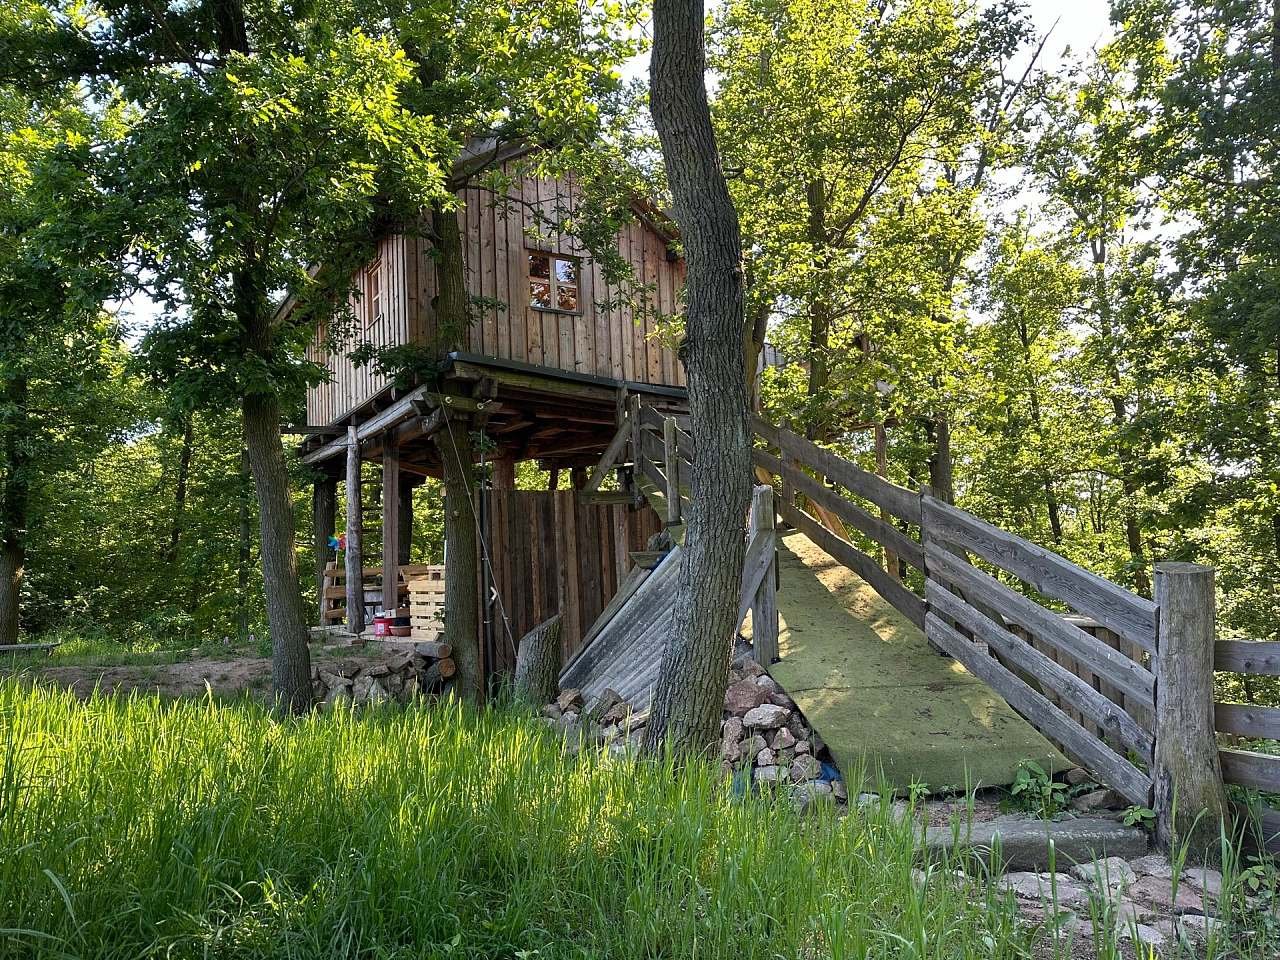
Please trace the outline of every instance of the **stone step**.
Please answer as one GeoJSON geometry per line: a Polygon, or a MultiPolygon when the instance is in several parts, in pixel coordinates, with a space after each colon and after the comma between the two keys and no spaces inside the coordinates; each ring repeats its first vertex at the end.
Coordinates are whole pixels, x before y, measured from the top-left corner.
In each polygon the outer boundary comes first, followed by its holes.
{"type": "Polygon", "coordinates": [[[1053,821],[1034,820],[1017,816],[1004,816],[991,821],[963,824],[956,830],[949,826],[926,828],[924,842],[926,851],[941,854],[951,851],[956,845],[973,850],[988,858],[997,842],[1003,869],[1007,871],[1040,871],[1050,869],[1050,839],[1053,843],[1056,868],[1061,870],[1075,863],[1086,863],[1106,857],[1136,858],[1147,854],[1149,846],[1148,834],[1139,827],[1130,827],[1110,818],[1076,818],[1053,821]]]}

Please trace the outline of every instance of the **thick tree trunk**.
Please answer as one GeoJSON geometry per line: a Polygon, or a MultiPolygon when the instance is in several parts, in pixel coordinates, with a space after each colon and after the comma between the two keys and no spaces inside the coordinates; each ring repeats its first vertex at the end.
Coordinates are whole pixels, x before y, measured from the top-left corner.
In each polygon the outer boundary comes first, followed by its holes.
{"type": "Polygon", "coordinates": [[[31,463],[28,451],[26,422],[29,387],[25,377],[18,376],[6,381],[4,399],[9,410],[4,425],[4,470],[0,477],[4,484],[0,492],[0,645],[17,643],[20,617],[20,598],[24,576],[26,532],[28,520],[31,463]]]}
{"type": "MultiPolygon", "coordinates": [[[[455,687],[463,698],[478,702],[484,697],[483,668],[480,651],[477,488],[471,439],[466,422],[450,421],[433,439],[444,468],[446,564],[445,640],[452,645],[457,668],[455,687]]],[[[446,350],[463,341],[469,325],[462,241],[456,213],[437,206],[432,210],[432,225],[435,236],[436,316],[441,348],[446,350]]]]}
{"type": "Polygon", "coordinates": [[[555,699],[558,692],[558,680],[561,667],[561,616],[557,614],[550,619],[535,627],[519,641],[515,668],[514,685],[516,696],[533,706],[541,706],[555,699]]]}
{"type": "Polygon", "coordinates": [[[304,712],[310,706],[312,695],[307,631],[296,562],[294,521],[289,478],[280,432],[279,406],[276,397],[270,394],[252,394],[243,398],[242,408],[247,451],[259,506],[260,548],[268,622],[272,643],[272,670],[273,692],[280,707],[294,713],[304,712]]]}
{"type": "Polygon", "coordinates": [[[744,303],[739,225],[720,166],[705,90],[704,10],[701,0],[657,0],[654,6],[654,43],[651,61],[651,102],[687,256],[686,334],[679,353],[686,367],[693,438],[698,455],[691,471],[691,494],[671,637],[664,653],[645,744],[651,750],[665,742],[684,755],[708,750],[718,737],[743,563],[745,523],[751,486],[746,384],[742,374],[744,303]]]}
{"type": "Polygon", "coordinates": [[[446,567],[445,578],[445,615],[444,640],[451,645],[456,666],[455,688],[464,699],[479,702],[483,697],[483,669],[480,653],[478,542],[477,526],[476,483],[470,435],[464,423],[452,423],[436,435],[435,444],[444,466],[446,567]]]}
{"type": "Polygon", "coordinates": [[[948,414],[941,413],[933,420],[932,427],[934,445],[928,463],[931,488],[934,496],[947,503],[954,503],[954,488],[953,457],[951,445],[951,430],[948,414]]]}

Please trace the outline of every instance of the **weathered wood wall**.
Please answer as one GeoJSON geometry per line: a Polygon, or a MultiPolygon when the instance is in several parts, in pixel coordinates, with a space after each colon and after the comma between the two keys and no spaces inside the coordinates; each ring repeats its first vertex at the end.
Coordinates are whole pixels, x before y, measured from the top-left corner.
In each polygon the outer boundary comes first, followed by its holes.
{"type": "Polygon", "coordinates": [[[493,655],[489,672],[509,673],[515,666],[515,645],[527,631],[558,612],[562,614],[562,664],[577,652],[586,632],[604,609],[631,567],[629,552],[644,549],[648,539],[662,527],[656,512],[647,507],[635,511],[625,504],[602,504],[585,501],[576,491],[539,492],[535,491],[492,490],[484,492],[484,533],[492,563],[492,585],[501,604],[490,599],[484,612],[493,655]]]}
{"type": "MultiPolygon", "coordinates": [[[[685,263],[669,256],[667,242],[652,226],[638,220],[625,226],[618,238],[618,250],[649,289],[645,311],[616,306],[620,289],[605,282],[601,267],[573,238],[553,234],[547,224],[574,214],[578,195],[568,182],[516,177],[504,202],[479,189],[464,190],[459,217],[464,239],[468,290],[477,301],[477,315],[462,350],[479,355],[618,380],[684,387],[684,372],[673,350],[662,345],[655,336],[659,318],[678,313],[685,263]],[[533,308],[529,303],[528,255],[536,251],[581,259],[578,313],[533,308]]],[[[389,385],[369,367],[356,368],[346,355],[365,341],[381,347],[410,341],[431,343],[435,333],[431,315],[434,281],[427,240],[398,235],[383,239],[378,249],[382,267],[383,321],[370,326],[360,323],[335,354],[326,355],[323,336],[318,336],[308,355],[332,370],[332,381],[308,391],[308,423],[335,423],[389,385]]],[[[352,303],[358,316],[363,305],[352,303]]]]}

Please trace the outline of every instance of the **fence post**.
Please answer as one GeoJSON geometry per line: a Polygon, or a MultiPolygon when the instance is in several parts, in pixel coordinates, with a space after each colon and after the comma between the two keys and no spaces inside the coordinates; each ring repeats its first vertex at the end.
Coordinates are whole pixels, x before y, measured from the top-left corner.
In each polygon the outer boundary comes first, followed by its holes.
{"type": "Polygon", "coordinates": [[[678,525],[681,521],[680,472],[676,423],[673,417],[668,417],[663,420],[664,470],[666,477],[667,513],[668,525],[678,525]]]}
{"type": "Polygon", "coordinates": [[[1215,611],[1214,568],[1205,565],[1169,562],[1155,565],[1155,600],[1160,610],[1154,668],[1156,680],[1153,782],[1153,808],[1156,815],[1155,840],[1164,851],[1186,842],[1192,858],[1214,859],[1227,806],[1214,727],[1214,671],[1215,611]]]}
{"type": "MultiPolygon", "coordinates": [[[[776,543],[771,543],[772,558],[769,569],[762,578],[751,604],[753,657],[761,666],[768,667],[779,658],[778,642],[779,636],[779,626],[777,600],[777,560],[776,543]]],[[[749,541],[759,534],[766,534],[772,541],[776,536],[776,519],[773,488],[769,485],[755,486],[751,508],[749,541]]]]}

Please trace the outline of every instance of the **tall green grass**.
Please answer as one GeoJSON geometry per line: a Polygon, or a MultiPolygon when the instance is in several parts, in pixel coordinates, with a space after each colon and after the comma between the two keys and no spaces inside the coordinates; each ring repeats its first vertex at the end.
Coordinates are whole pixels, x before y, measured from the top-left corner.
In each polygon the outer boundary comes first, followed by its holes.
{"type": "Polygon", "coordinates": [[[514,710],[471,711],[455,703],[320,714],[281,722],[256,703],[100,697],[81,703],[67,693],[0,680],[0,957],[433,958],[997,958],[1071,956],[1070,947],[1033,942],[1040,935],[1017,922],[1011,896],[993,888],[977,862],[945,861],[922,870],[915,832],[885,801],[838,819],[830,809],[800,818],[786,797],[736,796],[715,769],[570,750],[535,719],[514,710]]]}
{"type": "Polygon", "coordinates": [[[737,798],[712,770],[589,753],[574,757],[534,719],[504,711],[475,712],[453,704],[352,714],[338,711],[281,723],[254,703],[160,702],[153,698],[95,698],[83,704],[61,693],[4,680],[0,685],[0,955],[7,957],[735,957],[1016,957],[1027,945],[1004,898],[991,893],[974,901],[947,869],[938,867],[923,886],[914,875],[912,832],[883,806],[838,822],[829,814],[800,819],[785,799],[737,798]]]}

